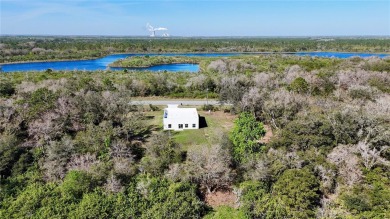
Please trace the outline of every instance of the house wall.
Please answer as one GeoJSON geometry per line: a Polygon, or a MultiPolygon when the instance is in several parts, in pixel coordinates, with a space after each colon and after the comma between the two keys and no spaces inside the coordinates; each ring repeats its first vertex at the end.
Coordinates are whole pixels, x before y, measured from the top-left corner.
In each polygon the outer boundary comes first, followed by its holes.
{"type": "Polygon", "coordinates": [[[164,118],[163,121],[164,130],[176,130],[195,129],[199,129],[199,117],[195,118],[190,118],[180,119],[180,121],[177,119],[164,118]],[[183,124],[183,128],[181,129],[179,129],[179,124],[183,124]],[[185,124],[188,124],[188,128],[185,127],[185,124]],[[168,127],[169,124],[171,124],[171,128],[168,127]],[[195,124],[195,127],[193,127],[193,124],[195,124]]]}

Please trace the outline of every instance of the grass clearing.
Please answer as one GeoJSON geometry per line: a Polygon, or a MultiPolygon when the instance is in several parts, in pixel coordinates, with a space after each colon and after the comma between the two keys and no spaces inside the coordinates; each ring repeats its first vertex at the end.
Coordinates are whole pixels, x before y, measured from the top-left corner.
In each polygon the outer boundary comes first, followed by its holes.
{"type": "MultiPolygon", "coordinates": [[[[222,134],[230,132],[233,126],[236,116],[231,114],[220,111],[212,112],[205,112],[198,109],[198,113],[201,117],[205,117],[207,127],[202,128],[193,130],[173,131],[169,131],[177,143],[181,144],[185,150],[192,145],[210,145],[214,143],[217,143],[222,134]]],[[[147,123],[150,126],[152,126],[154,131],[158,131],[162,130],[163,118],[163,111],[161,107],[159,108],[162,110],[155,111],[151,111],[145,112],[145,116],[148,118],[147,123]]]]}

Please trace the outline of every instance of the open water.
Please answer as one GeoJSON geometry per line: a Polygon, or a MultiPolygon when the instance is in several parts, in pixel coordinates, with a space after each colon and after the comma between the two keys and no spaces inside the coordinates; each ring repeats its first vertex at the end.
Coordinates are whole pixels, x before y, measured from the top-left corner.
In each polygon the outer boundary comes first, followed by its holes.
{"type": "MultiPolygon", "coordinates": [[[[30,71],[44,71],[48,69],[57,70],[86,70],[90,71],[99,70],[105,70],[109,68],[108,65],[117,60],[133,56],[146,55],[153,56],[157,55],[172,56],[189,56],[212,57],[224,57],[241,55],[246,54],[257,54],[255,53],[181,53],[179,54],[167,53],[165,54],[113,54],[100,58],[89,60],[59,61],[35,62],[4,64],[0,65],[2,71],[5,72],[30,71]]],[[[300,52],[298,53],[281,53],[285,54],[303,56],[309,56],[341,58],[360,57],[364,58],[372,56],[376,56],[382,58],[390,56],[390,54],[355,53],[327,52],[300,52]]],[[[160,65],[144,68],[127,68],[131,70],[166,71],[179,72],[179,71],[194,72],[199,72],[199,65],[195,64],[166,64],[164,65],[160,65]]],[[[121,70],[124,68],[110,68],[114,70],[121,70]]],[[[264,54],[270,54],[269,52],[264,54]]]]}

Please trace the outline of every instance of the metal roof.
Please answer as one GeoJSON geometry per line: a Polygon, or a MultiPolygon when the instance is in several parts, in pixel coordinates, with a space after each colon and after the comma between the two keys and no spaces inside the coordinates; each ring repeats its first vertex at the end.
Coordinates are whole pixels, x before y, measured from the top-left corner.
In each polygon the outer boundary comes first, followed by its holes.
{"type": "Polygon", "coordinates": [[[172,119],[191,118],[198,118],[197,108],[165,108],[164,111],[164,118],[172,119]]]}

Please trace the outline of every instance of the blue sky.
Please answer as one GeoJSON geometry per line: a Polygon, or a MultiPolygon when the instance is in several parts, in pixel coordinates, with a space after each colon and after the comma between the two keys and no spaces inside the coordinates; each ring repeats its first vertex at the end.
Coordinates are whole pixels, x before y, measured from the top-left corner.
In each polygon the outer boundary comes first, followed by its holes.
{"type": "Polygon", "coordinates": [[[346,0],[342,1],[334,0],[308,0],[304,1],[290,0],[229,0],[197,0],[103,0],[0,0],[1,20],[0,34],[67,35],[128,35],[145,36],[149,34],[145,26],[149,23],[156,27],[160,26],[168,28],[168,34],[176,36],[337,36],[360,35],[379,35],[390,36],[390,0],[346,0]]]}

